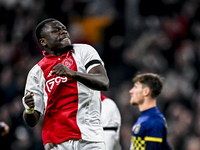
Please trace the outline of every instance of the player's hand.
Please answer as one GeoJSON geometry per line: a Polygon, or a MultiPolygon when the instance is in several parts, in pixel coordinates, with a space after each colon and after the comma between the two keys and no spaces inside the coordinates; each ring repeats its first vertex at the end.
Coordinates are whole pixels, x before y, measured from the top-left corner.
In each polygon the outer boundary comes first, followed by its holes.
{"type": "Polygon", "coordinates": [[[6,123],[2,122],[0,122],[0,127],[1,129],[0,136],[2,136],[6,135],[9,131],[9,127],[6,123]]]}
{"type": "Polygon", "coordinates": [[[23,101],[23,104],[25,108],[26,113],[31,114],[35,113],[34,112],[34,106],[35,108],[34,96],[33,98],[34,94],[35,93],[31,92],[25,96],[22,101],[23,101]]]}
{"type": "Polygon", "coordinates": [[[75,75],[75,71],[71,70],[63,64],[61,63],[59,64],[53,68],[52,76],[54,74],[55,74],[62,77],[62,76],[66,76],[67,78],[71,78],[75,75]]]}

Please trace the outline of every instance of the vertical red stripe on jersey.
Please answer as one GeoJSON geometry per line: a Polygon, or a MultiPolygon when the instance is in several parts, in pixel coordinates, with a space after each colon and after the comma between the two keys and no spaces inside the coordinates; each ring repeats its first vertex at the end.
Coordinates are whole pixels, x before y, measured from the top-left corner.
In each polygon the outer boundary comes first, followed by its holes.
{"type": "Polygon", "coordinates": [[[72,57],[64,57],[67,55],[59,57],[54,56],[50,57],[45,57],[37,64],[40,66],[44,73],[44,77],[46,80],[45,85],[45,89],[48,95],[47,104],[45,112],[43,129],[42,133],[44,145],[47,143],[60,143],[70,139],[81,139],[81,133],[76,121],[76,116],[78,108],[78,94],[77,81],[72,79],[68,79],[65,77],[61,77],[56,75],[52,75],[50,74],[53,69],[53,67],[60,63],[62,63],[72,70],[77,71],[77,68],[76,63],[72,55],[70,56],[72,57]]]}

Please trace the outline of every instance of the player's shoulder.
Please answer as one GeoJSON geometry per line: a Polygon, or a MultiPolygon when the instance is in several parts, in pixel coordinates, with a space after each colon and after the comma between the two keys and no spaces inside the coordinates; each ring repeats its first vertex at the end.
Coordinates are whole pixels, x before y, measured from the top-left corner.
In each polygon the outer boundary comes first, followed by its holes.
{"type": "Polygon", "coordinates": [[[94,50],[94,49],[91,45],[87,44],[73,44],[73,47],[75,51],[80,50],[86,50],[84,49],[90,50],[94,50]]]}
{"type": "Polygon", "coordinates": [[[165,126],[164,116],[160,115],[151,115],[153,116],[149,116],[146,120],[146,121],[143,122],[143,126],[146,128],[150,129],[153,128],[158,128],[156,129],[160,128],[164,128],[162,127],[165,126]]]}
{"type": "Polygon", "coordinates": [[[119,115],[120,114],[119,109],[117,105],[112,99],[107,98],[103,100],[102,103],[102,107],[106,107],[108,110],[106,111],[114,112],[119,115]]]}
{"type": "Polygon", "coordinates": [[[116,105],[114,101],[111,99],[107,98],[103,100],[102,103],[106,103],[108,105],[116,105]]]}
{"type": "Polygon", "coordinates": [[[29,72],[34,71],[40,70],[40,66],[38,64],[38,63],[34,65],[30,70],[31,71],[29,72]]]}
{"type": "Polygon", "coordinates": [[[35,64],[30,70],[28,74],[29,76],[32,75],[36,75],[40,73],[42,71],[39,65],[37,64],[35,64]]]}

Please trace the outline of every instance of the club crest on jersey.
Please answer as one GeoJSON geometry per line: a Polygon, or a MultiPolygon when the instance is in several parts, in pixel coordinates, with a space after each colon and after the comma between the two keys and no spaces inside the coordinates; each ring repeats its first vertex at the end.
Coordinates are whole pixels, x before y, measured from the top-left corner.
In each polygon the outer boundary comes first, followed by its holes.
{"type": "Polygon", "coordinates": [[[63,62],[64,65],[69,68],[70,67],[73,65],[73,60],[70,58],[66,58],[63,62]]]}
{"type": "Polygon", "coordinates": [[[141,125],[139,124],[137,125],[136,126],[134,130],[134,134],[138,134],[140,130],[141,125]]]}

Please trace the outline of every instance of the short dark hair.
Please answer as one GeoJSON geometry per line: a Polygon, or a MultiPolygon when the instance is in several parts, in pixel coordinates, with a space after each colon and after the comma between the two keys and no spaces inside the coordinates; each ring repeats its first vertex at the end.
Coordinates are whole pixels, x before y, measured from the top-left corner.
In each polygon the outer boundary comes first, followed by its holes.
{"type": "Polygon", "coordinates": [[[47,19],[46,19],[42,21],[36,26],[35,31],[36,36],[38,41],[39,41],[41,37],[41,33],[46,23],[53,21],[58,21],[58,20],[53,18],[49,18],[47,19]]]}
{"type": "Polygon", "coordinates": [[[152,98],[156,98],[161,92],[163,85],[163,79],[165,79],[156,74],[152,73],[141,73],[143,74],[138,74],[137,76],[133,78],[133,81],[134,83],[139,82],[145,86],[149,87],[151,91],[151,96],[152,98]]]}

